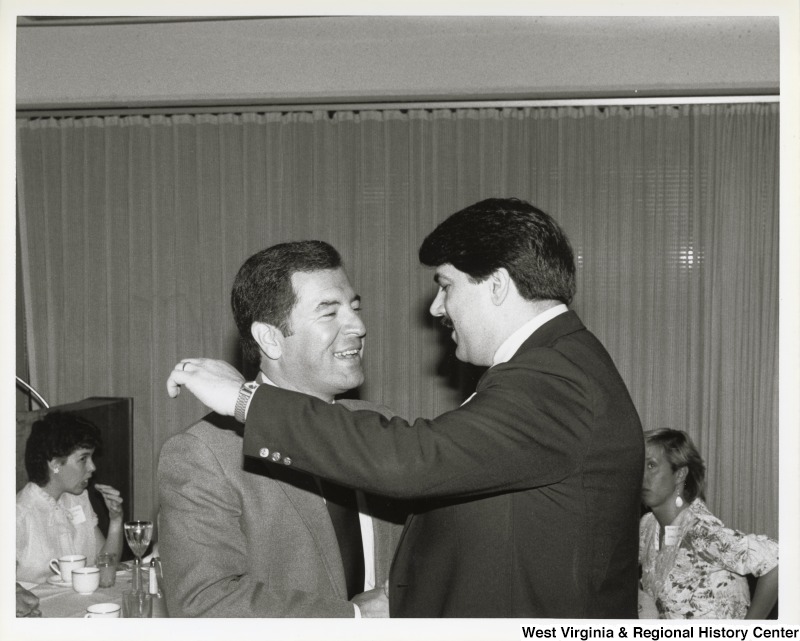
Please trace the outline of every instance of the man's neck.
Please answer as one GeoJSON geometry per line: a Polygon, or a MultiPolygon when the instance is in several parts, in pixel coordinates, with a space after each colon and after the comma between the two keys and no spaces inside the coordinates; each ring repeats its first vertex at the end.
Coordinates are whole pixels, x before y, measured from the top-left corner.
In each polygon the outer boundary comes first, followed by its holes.
{"type": "Polygon", "coordinates": [[[314,390],[306,389],[296,385],[282,377],[279,372],[271,372],[267,369],[262,368],[259,373],[259,377],[263,383],[272,385],[280,388],[298,392],[310,395],[320,399],[327,403],[332,403],[334,400],[334,396],[314,390]]]}

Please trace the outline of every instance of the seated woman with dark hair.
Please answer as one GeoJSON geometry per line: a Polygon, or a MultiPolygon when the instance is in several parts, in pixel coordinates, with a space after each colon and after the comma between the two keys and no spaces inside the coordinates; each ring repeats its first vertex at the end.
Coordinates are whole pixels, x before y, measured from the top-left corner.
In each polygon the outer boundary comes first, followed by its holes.
{"type": "Polygon", "coordinates": [[[122,549],[123,527],[122,498],[117,490],[109,486],[96,484],[95,488],[102,496],[110,518],[108,537],[104,537],[97,524],[98,520],[89,500],[87,489],[95,467],[92,456],[101,443],[100,433],[96,426],[76,415],[54,411],[34,423],[26,443],[25,464],[29,482],[16,496],[16,538],[17,580],[41,583],[53,574],[48,566],[51,559],[70,554],[81,554],[87,556],[87,566],[93,565],[97,554],[103,552],[119,555],[122,549]]]}
{"type": "Polygon", "coordinates": [[[639,560],[642,567],[642,591],[655,602],[659,618],[764,619],[778,600],[778,543],[765,535],[745,534],[728,528],[708,510],[704,502],[705,465],[690,437],[684,431],[661,429],[645,433],[646,452],[642,499],[651,512],[642,517],[640,524],[639,560]],[[751,603],[746,574],[760,577],[751,603]]]}

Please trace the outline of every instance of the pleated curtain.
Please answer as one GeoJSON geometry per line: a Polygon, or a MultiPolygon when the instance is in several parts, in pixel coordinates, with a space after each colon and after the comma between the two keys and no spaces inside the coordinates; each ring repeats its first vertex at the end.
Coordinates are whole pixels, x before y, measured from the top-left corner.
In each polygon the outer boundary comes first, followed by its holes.
{"type": "Polygon", "coordinates": [[[206,410],[187,394],[174,401],[165,394],[166,376],[180,357],[221,357],[243,366],[228,300],[233,277],[247,256],[277,242],[310,238],[324,239],[338,248],[364,305],[367,378],[359,397],[388,405],[407,418],[431,417],[455,407],[472,392],[480,370],[457,363],[449,339],[426,313],[435,293],[431,270],[419,266],[415,253],[426,234],[451,213],[483,198],[513,196],[528,200],[555,216],[572,240],[578,268],[578,292],[572,307],[607,347],[627,383],[645,428],[672,427],[689,431],[708,464],[708,503],[731,527],[778,535],[778,105],[752,104],[510,108],[56,117],[17,120],[18,224],[25,326],[20,333],[27,350],[30,382],[54,405],[92,396],[133,396],[135,431],[135,517],[153,516],[157,507],[156,464],[162,442],[202,416],[206,410]]]}

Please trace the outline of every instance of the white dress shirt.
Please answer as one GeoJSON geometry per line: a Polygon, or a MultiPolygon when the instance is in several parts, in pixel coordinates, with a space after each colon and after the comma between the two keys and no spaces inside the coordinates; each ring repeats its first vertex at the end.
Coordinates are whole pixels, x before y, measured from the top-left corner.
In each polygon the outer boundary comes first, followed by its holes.
{"type": "Polygon", "coordinates": [[[510,335],[500,346],[494,354],[492,366],[506,362],[511,359],[516,352],[527,339],[538,329],[546,323],[559,315],[568,312],[568,307],[563,304],[558,304],[532,318],[510,335]]]}

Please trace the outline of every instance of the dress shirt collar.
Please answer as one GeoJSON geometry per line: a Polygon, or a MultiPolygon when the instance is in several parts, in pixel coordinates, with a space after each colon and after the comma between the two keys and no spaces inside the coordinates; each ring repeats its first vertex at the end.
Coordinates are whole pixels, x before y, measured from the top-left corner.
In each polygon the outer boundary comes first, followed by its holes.
{"type": "Polygon", "coordinates": [[[533,333],[547,322],[555,317],[568,311],[567,305],[559,304],[537,315],[528,321],[509,336],[496,351],[493,360],[492,366],[504,363],[511,359],[520,347],[533,333]]]}

